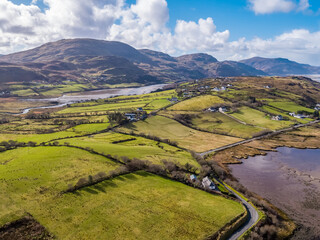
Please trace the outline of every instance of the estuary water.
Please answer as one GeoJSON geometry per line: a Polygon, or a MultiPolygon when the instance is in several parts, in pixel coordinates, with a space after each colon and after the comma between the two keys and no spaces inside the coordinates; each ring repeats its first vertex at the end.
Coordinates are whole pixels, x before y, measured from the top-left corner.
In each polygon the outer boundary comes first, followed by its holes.
{"type": "Polygon", "coordinates": [[[124,96],[145,94],[150,93],[156,90],[161,89],[168,84],[156,84],[158,85],[153,85],[141,87],[131,88],[125,88],[107,89],[87,91],[83,92],[66,94],[56,98],[40,99],[25,99],[22,101],[34,101],[43,102],[45,106],[24,109],[21,114],[25,114],[34,109],[45,109],[61,107],[74,103],[78,102],[91,100],[102,99],[118,96],[124,96]],[[53,105],[50,103],[56,103],[53,105]]]}
{"type": "Polygon", "coordinates": [[[269,201],[276,206],[284,211],[296,222],[303,227],[295,234],[294,239],[320,239],[320,149],[298,149],[282,147],[277,149],[277,152],[271,152],[264,156],[257,156],[242,160],[243,164],[229,166],[233,174],[241,183],[251,191],[256,193],[269,201]]]}

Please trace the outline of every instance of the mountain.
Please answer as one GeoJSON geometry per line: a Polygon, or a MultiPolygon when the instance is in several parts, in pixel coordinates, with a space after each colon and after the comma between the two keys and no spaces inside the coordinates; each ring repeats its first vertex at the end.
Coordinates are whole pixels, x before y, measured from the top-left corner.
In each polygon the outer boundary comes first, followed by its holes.
{"type": "Polygon", "coordinates": [[[217,59],[210,55],[202,53],[190,54],[181,56],[175,58],[163,53],[149,50],[139,50],[144,54],[150,58],[156,64],[147,66],[142,64],[141,67],[148,71],[151,74],[157,73],[167,77],[169,81],[173,79],[177,80],[196,79],[220,76],[222,77],[241,76],[246,76],[267,75],[267,74],[250,66],[241,63],[229,61],[219,62],[217,59]]]}
{"type": "Polygon", "coordinates": [[[0,56],[0,82],[24,82],[37,81],[48,82],[58,84],[66,80],[80,81],[102,86],[106,84],[134,83],[151,84],[165,82],[175,82],[185,80],[196,79],[220,76],[240,76],[265,75],[265,73],[250,66],[241,63],[228,61],[220,62],[212,56],[203,53],[191,54],[178,57],[173,57],[165,53],[144,49],[138,50],[124,43],[112,41],[108,41],[89,39],[67,39],[48,43],[36,48],[21,52],[0,56]]]}
{"type": "Polygon", "coordinates": [[[39,72],[38,72],[33,69],[26,67],[17,66],[12,64],[0,63],[0,83],[2,83],[20,82],[19,80],[24,79],[22,80],[26,82],[37,81],[48,81],[47,77],[39,72]]]}
{"type": "Polygon", "coordinates": [[[314,74],[320,74],[320,67],[317,67],[306,64],[302,64],[283,58],[267,58],[255,57],[253,58],[252,58],[240,61],[241,62],[255,68],[265,72],[269,74],[270,75],[293,75],[314,74]]]}
{"type": "Polygon", "coordinates": [[[63,61],[66,57],[87,56],[113,56],[122,57],[129,60],[133,62],[138,62],[151,63],[150,59],[149,59],[134,48],[126,44],[120,42],[110,41],[97,40],[93,39],[65,39],[55,42],[51,42],[30,50],[25,51],[4,56],[2,56],[0,60],[4,62],[14,63],[37,62],[45,62],[58,60],[63,61]]]}

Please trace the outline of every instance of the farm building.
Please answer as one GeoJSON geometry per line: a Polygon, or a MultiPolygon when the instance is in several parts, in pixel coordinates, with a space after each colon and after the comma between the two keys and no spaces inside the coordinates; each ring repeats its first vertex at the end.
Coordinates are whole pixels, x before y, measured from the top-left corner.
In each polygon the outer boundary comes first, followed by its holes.
{"type": "Polygon", "coordinates": [[[204,178],[203,178],[202,182],[202,186],[205,188],[213,190],[217,189],[216,188],[215,184],[211,181],[213,180],[210,180],[208,176],[204,178]]]}

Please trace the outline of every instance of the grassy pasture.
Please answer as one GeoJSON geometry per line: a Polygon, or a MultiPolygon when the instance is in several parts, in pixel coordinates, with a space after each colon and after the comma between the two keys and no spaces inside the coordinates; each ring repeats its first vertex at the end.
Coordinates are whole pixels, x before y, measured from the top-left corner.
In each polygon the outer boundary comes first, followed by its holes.
{"type": "Polygon", "coordinates": [[[202,152],[236,142],[243,139],[231,137],[203,132],[192,129],[185,126],[181,124],[174,120],[165,117],[159,116],[155,116],[149,118],[144,121],[140,121],[135,123],[129,124],[121,128],[121,130],[129,132],[131,131],[148,134],[153,136],[157,136],[164,139],[169,139],[178,143],[179,146],[198,152],[202,152]]]}
{"type": "Polygon", "coordinates": [[[12,134],[10,133],[0,134],[0,142],[3,141],[7,141],[12,140],[20,142],[27,142],[32,141],[38,143],[46,142],[51,141],[55,139],[61,138],[72,137],[80,136],[93,133],[104,130],[108,127],[108,123],[94,123],[90,124],[84,124],[76,126],[65,131],[55,132],[56,133],[38,134],[12,134]]]}
{"type": "Polygon", "coordinates": [[[293,122],[287,121],[278,121],[272,120],[266,116],[265,117],[265,113],[262,112],[248,107],[240,107],[239,112],[231,114],[234,117],[242,121],[252,125],[261,127],[273,130],[284,128],[289,126],[293,124],[293,122]]]}
{"type": "Polygon", "coordinates": [[[61,132],[52,133],[44,134],[0,134],[0,142],[12,140],[20,142],[27,142],[32,141],[37,143],[46,142],[59,138],[72,137],[77,136],[78,134],[74,132],[70,131],[63,131],[61,132]]]}
{"type": "Polygon", "coordinates": [[[75,133],[80,135],[93,133],[101,131],[106,129],[109,125],[109,123],[93,123],[89,124],[83,124],[79,125],[67,130],[68,131],[70,131],[75,132],[75,133]]]}
{"type": "Polygon", "coordinates": [[[275,101],[273,102],[269,102],[269,105],[283,110],[286,111],[290,112],[305,111],[311,113],[315,112],[314,111],[313,109],[310,109],[299,105],[293,102],[285,101],[275,101]]]}
{"type": "Polygon", "coordinates": [[[22,215],[27,211],[38,205],[39,201],[43,201],[56,196],[57,193],[67,188],[67,183],[75,184],[79,178],[96,174],[101,171],[108,172],[120,166],[106,158],[96,155],[91,154],[85,151],[77,149],[65,147],[37,147],[35,148],[21,148],[0,153],[0,221],[0,226],[11,220],[22,215]]]}
{"type": "Polygon", "coordinates": [[[193,97],[195,98],[188,99],[182,102],[180,102],[169,108],[168,110],[183,111],[200,111],[204,109],[208,108],[216,104],[221,104],[226,102],[218,96],[206,95],[202,95],[204,96],[193,97]]]}
{"type": "Polygon", "coordinates": [[[17,90],[12,92],[12,94],[17,95],[20,97],[28,97],[32,96],[36,96],[40,95],[38,94],[31,89],[29,88],[27,89],[17,90]]]}
{"type": "Polygon", "coordinates": [[[135,110],[140,107],[143,107],[151,101],[145,100],[143,101],[130,101],[115,103],[104,104],[93,106],[79,107],[75,107],[67,108],[63,110],[58,112],[59,114],[72,113],[76,113],[93,112],[112,111],[130,111],[135,110]]]}
{"type": "Polygon", "coordinates": [[[74,194],[66,194],[52,201],[45,202],[31,211],[35,218],[51,232],[59,238],[68,239],[169,239],[203,239],[213,234],[226,224],[244,211],[240,203],[207,193],[176,182],[143,172],[137,172],[108,180],[94,186],[85,188],[74,194]]]}
{"type": "Polygon", "coordinates": [[[39,107],[44,105],[48,103],[39,102],[23,101],[22,101],[16,98],[0,98],[0,113],[7,113],[5,112],[14,113],[20,113],[22,109],[33,107],[39,107]]]}
{"type": "Polygon", "coordinates": [[[115,155],[120,156],[126,156],[130,158],[138,158],[144,160],[148,160],[156,164],[160,164],[162,160],[168,160],[182,164],[189,163],[199,168],[199,164],[192,158],[190,153],[179,149],[170,145],[162,143],[156,144],[158,142],[147,139],[140,137],[135,137],[127,135],[116,133],[104,133],[102,134],[98,134],[91,137],[82,137],[62,140],[61,143],[67,142],[73,145],[83,147],[87,147],[91,148],[100,153],[115,155]],[[133,139],[131,138],[136,138],[136,140],[132,140],[120,143],[112,143],[115,141],[133,139]]]}
{"type": "Polygon", "coordinates": [[[144,109],[145,110],[148,112],[150,112],[154,110],[160,109],[167,106],[171,104],[171,102],[169,100],[165,99],[156,99],[158,100],[154,100],[147,104],[144,109]]]}
{"type": "Polygon", "coordinates": [[[262,108],[263,110],[268,112],[273,115],[281,115],[287,118],[291,121],[293,122],[306,123],[309,121],[305,119],[301,119],[295,118],[291,116],[285,112],[279,110],[275,108],[270,106],[264,105],[262,108]]]}
{"type": "Polygon", "coordinates": [[[207,113],[209,112],[205,113],[198,114],[192,119],[192,123],[195,127],[216,133],[222,133],[242,138],[248,138],[252,137],[253,134],[258,132],[262,130],[259,128],[247,125],[242,124],[231,118],[221,113],[207,113]]]}

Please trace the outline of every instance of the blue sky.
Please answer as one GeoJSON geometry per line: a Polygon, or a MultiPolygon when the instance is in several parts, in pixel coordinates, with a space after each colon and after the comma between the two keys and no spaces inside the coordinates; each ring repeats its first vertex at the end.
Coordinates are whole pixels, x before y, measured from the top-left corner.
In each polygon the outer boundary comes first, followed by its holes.
{"type": "Polygon", "coordinates": [[[63,38],[89,37],[98,39],[122,41],[138,48],[147,48],[162,51],[175,56],[195,52],[204,52],[212,55],[221,60],[237,60],[254,56],[271,57],[285,57],[290,59],[315,65],[320,65],[320,0],[314,0],[89,0],[39,0],[32,4],[32,0],[0,0],[0,9],[6,9],[0,16],[0,54],[4,54],[34,47],[49,41],[54,41],[63,38]]]}
{"type": "MultiPolygon", "coordinates": [[[[293,11],[289,13],[279,13],[256,15],[248,6],[248,1],[244,0],[167,0],[169,10],[170,18],[168,25],[171,29],[174,29],[177,20],[182,19],[188,21],[196,21],[201,18],[212,17],[217,27],[217,31],[223,31],[227,29],[231,31],[230,40],[236,40],[242,37],[249,39],[254,37],[271,38],[284,32],[288,32],[295,28],[309,29],[311,31],[318,31],[320,28],[320,0],[309,0],[310,7],[308,12],[299,12],[293,11]]],[[[19,4],[30,4],[33,0],[10,0],[14,3],[19,4]]],[[[36,3],[42,9],[46,8],[46,7],[41,0],[36,3]]],[[[128,5],[136,3],[136,0],[130,0],[126,1],[128,5]]]]}
{"type": "Polygon", "coordinates": [[[170,13],[170,25],[174,27],[176,19],[181,19],[194,21],[200,18],[212,17],[219,31],[229,29],[231,33],[231,40],[235,40],[241,37],[251,38],[257,36],[264,38],[268,38],[291,30],[294,28],[302,28],[314,31],[319,30],[320,26],[320,18],[318,14],[314,14],[320,9],[320,0],[309,0],[313,13],[294,12],[286,13],[275,13],[271,14],[257,15],[252,11],[249,8],[246,0],[167,0],[170,13]]]}

